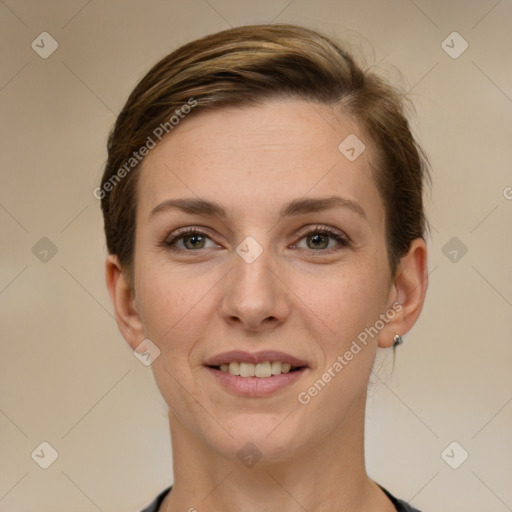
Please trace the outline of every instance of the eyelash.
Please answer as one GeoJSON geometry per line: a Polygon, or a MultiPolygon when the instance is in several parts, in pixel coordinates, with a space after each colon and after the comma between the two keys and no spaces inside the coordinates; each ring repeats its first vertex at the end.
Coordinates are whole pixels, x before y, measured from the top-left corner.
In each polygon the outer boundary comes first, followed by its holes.
{"type": "MultiPolygon", "coordinates": [[[[315,249],[304,249],[313,252],[315,252],[326,254],[345,248],[351,247],[351,243],[350,240],[328,226],[318,226],[301,234],[300,240],[310,235],[314,234],[327,235],[339,243],[341,247],[336,248],[313,250],[315,249]]],[[[172,239],[166,238],[160,245],[167,249],[177,252],[187,252],[191,253],[200,251],[201,249],[194,250],[186,249],[178,249],[175,247],[177,242],[187,236],[196,234],[204,236],[211,240],[207,233],[204,232],[197,228],[192,227],[182,228],[171,235],[172,239]]]]}

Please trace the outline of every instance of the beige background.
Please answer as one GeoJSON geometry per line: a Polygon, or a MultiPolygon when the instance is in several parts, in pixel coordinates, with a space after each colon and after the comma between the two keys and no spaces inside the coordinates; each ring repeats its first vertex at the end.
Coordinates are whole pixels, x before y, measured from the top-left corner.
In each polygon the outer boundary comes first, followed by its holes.
{"type": "MultiPolygon", "coordinates": [[[[160,58],[188,40],[232,26],[271,21],[303,24],[349,41],[356,55],[376,64],[383,74],[409,91],[417,109],[413,125],[432,162],[434,183],[428,213],[433,227],[429,254],[430,285],[423,315],[399,349],[394,373],[389,372],[389,352],[383,355],[385,366],[371,387],[367,425],[367,462],[370,476],[425,512],[499,512],[512,509],[512,267],[512,126],[512,4],[510,0],[454,1],[398,0],[294,0],[86,1],[0,0],[0,39],[2,54],[0,70],[1,156],[0,222],[2,233],[0,277],[1,339],[0,376],[0,512],[51,512],[138,511],[172,481],[171,452],[165,405],[159,395],[150,372],[134,356],[118,332],[104,283],[103,262],[106,254],[99,203],[91,194],[100,179],[108,130],[137,80],[160,58]],[[45,440],[59,453],[55,462],[44,471],[30,455],[45,440]],[[45,60],[30,45],[44,31],[58,41],[58,49],[45,60]],[[441,44],[455,30],[470,44],[463,54],[453,59],[441,44]],[[470,456],[457,470],[449,467],[460,461],[464,449],[470,456]],[[460,444],[444,458],[440,455],[454,440],[460,444]],[[50,247],[43,237],[49,238],[58,251],[43,253],[50,247]]],[[[462,39],[448,40],[452,53],[462,48],[462,39]]]]}

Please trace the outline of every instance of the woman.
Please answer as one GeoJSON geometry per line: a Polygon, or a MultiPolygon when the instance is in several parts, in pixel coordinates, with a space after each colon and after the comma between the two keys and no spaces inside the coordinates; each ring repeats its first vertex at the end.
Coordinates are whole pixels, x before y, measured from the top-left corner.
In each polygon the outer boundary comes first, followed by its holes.
{"type": "Polygon", "coordinates": [[[400,93],[374,75],[359,68],[349,54],[323,35],[294,25],[259,25],[230,29],[187,44],[158,62],[133,90],[109,138],[107,164],[100,189],[108,250],[106,280],[120,329],[132,349],[152,365],[156,383],[168,405],[173,454],[174,484],[156,498],[147,511],[348,511],[383,512],[415,510],[372,480],[366,473],[364,457],[364,420],[367,387],[377,348],[394,348],[420,315],[427,286],[427,257],[422,191],[429,163],[409,130],[400,93]]]}

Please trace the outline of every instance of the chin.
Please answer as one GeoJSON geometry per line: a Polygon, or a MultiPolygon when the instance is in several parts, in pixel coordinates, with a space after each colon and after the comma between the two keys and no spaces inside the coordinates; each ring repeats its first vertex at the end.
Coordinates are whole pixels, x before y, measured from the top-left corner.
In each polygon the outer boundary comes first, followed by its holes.
{"type": "Polygon", "coordinates": [[[240,414],[224,425],[226,429],[233,437],[226,435],[211,437],[212,430],[206,433],[206,441],[212,449],[227,459],[238,459],[242,462],[248,461],[253,463],[257,459],[259,465],[279,463],[291,459],[309,441],[303,420],[302,428],[286,414],[279,415],[259,414],[240,414]]]}

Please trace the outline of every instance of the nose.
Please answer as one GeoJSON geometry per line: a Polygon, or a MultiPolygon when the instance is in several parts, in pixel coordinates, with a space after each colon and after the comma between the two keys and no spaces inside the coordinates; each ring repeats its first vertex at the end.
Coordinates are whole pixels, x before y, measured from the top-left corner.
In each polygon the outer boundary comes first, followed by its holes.
{"type": "Polygon", "coordinates": [[[233,267],[224,280],[224,293],[221,308],[221,313],[224,320],[233,327],[252,332],[260,332],[277,327],[285,322],[289,314],[290,306],[289,302],[290,292],[278,274],[278,263],[269,250],[265,249],[253,262],[250,258],[245,258],[237,253],[233,254],[233,267]]]}

